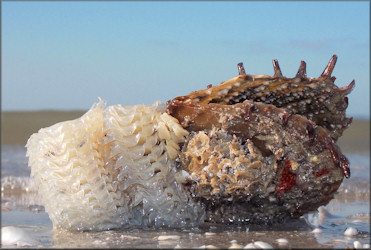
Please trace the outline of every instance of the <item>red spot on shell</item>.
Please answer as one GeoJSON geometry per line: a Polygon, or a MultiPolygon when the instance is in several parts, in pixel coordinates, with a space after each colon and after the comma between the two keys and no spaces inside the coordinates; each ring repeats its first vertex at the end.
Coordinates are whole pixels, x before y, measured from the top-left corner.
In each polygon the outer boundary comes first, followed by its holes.
{"type": "Polygon", "coordinates": [[[343,175],[347,178],[351,177],[350,176],[349,162],[347,158],[339,152],[338,148],[335,143],[334,145],[332,142],[327,142],[327,145],[326,145],[332,156],[333,161],[335,165],[339,166],[342,170],[343,171],[343,175]]]}
{"type": "Polygon", "coordinates": [[[316,176],[314,177],[319,177],[325,174],[328,174],[330,172],[325,168],[319,171],[314,174],[316,176]]]}
{"type": "Polygon", "coordinates": [[[348,105],[348,97],[344,97],[344,102],[345,100],[346,105],[348,105]]]}
{"type": "Polygon", "coordinates": [[[297,174],[293,173],[290,171],[291,167],[291,164],[289,160],[286,160],[285,162],[285,166],[281,173],[280,183],[277,189],[277,194],[282,194],[283,192],[291,190],[292,186],[297,184],[296,183],[297,174]]]}

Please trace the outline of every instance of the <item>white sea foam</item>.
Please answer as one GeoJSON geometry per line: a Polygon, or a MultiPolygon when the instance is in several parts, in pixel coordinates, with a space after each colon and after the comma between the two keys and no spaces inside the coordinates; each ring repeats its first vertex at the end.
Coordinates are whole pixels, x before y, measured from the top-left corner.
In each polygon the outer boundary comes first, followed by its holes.
{"type": "Polygon", "coordinates": [[[34,182],[30,177],[12,176],[6,176],[1,178],[1,191],[4,192],[37,192],[37,188],[34,182]]]}
{"type": "Polygon", "coordinates": [[[6,227],[2,227],[1,232],[1,242],[2,246],[8,246],[15,245],[19,247],[26,247],[35,246],[39,244],[39,242],[33,238],[21,228],[12,226],[8,226],[6,227]]]}
{"type": "Polygon", "coordinates": [[[350,237],[354,236],[358,234],[358,230],[357,229],[352,227],[348,227],[345,231],[344,234],[345,236],[349,236],[350,237]]]}

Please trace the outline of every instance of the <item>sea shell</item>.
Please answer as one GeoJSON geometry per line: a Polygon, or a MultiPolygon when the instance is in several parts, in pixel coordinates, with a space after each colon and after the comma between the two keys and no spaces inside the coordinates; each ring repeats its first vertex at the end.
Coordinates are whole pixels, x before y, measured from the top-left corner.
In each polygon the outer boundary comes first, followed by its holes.
{"type": "Polygon", "coordinates": [[[292,78],[283,77],[277,61],[273,61],[275,75],[246,75],[242,63],[238,64],[239,75],[216,86],[175,98],[164,104],[128,106],[115,105],[107,107],[103,101],[96,104],[81,118],[56,124],[31,136],[26,146],[32,175],[39,188],[40,196],[55,227],[76,230],[102,230],[132,226],[149,227],[179,227],[200,225],[204,222],[225,223],[267,223],[280,222],[288,218],[297,218],[306,212],[313,211],[331,200],[345,177],[350,177],[349,163],[336,144],[337,140],[353,120],[344,114],[348,104],[347,96],[354,87],[354,80],[347,87],[339,88],[334,84],[335,78],[330,75],[338,58],[334,55],[319,78],[307,78],[305,71],[305,62],[301,63],[297,75],[292,78]]]}
{"type": "Polygon", "coordinates": [[[106,103],[101,100],[85,114],[76,120],[61,122],[50,127],[41,129],[38,133],[32,135],[27,143],[27,154],[31,168],[31,175],[38,186],[39,194],[54,227],[75,230],[104,230],[129,226],[158,227],[164,226],[171,227],[196,226],[203,221],[204,211],[202,205],[192,200],[189,194],[183,190],[184,173],[176,171],[175,160],[179,153],[180,148],[179,144],[184,142],[188,132],[181,127],[176,119],[165,113],[165,105],[158,103],[151,105],[124,106],[118,105],[106,107],[106,103]]]}
{"type": "Polygon", "coordinates": [[[192,122],[185,126],[190,132],[180,154],[181,169],[187,171],[192,176],[188,180],[189,192],[207,205],[207,217],[210,222],[219,222],[235,221],[255,223],[278,222],[290,217],[296,218],[329,202],[342,182],[344,175],[343,171],[348,171],[348,161],[341,153],[323,128],[315,124],[302,116],[296,115],[288,115],[288,112],[274,106],[261,103],[254,103],[247,100],[242,103],[231,105],[216,104],[200,105],[195,103],[181,104],[174,102],[169,107],[170,112],[183,124],[182,112],[189,113],[188,117],[192,122]]]}
{"type": "Polygon", "coordinates": [[[194,92],[188,95],[175,98],[167,103],[168,113],[179,120],[180,124],[190,132],[179,156],[180,167],[192,175],[187,181],[189,194],[206,205],[206,220],[210,222],[224,223],[229,221],[247,223],[265,223],[280,222],[287,218],[297,218],[307,212],[314,211],[320,206],[328,203],[333,197],[342,182],[344,176],[350,178],[349,162],[334,142],[349,125],[352,119],[344,117],[348,101],[346,96],[354,88],[354,81],[346,87],[338,88],[334,83],[334,79],[331,75],[337,56],[333,56],[326,68],[319,78],[306,78],[305,62],[301,63],[297,75],[293,78],[283,77],[276,60],[273,61],[275,72],[274,76],[260,75],[256,76],[246,75],[242,64],[238,64],[240,75],[216,86],[194,92]]]}
{"type": "Polygon", "coordinates": [[[252,75],[246,74],[242,63],[238,63],[239,76],[233,78],[213,87],[210,86],[206,89],[193,92],[186,96],[180,96],[173,100],[186,103],[191,101],[201,104],[215,103],[231,105],[248,100],[256,102],[261,102],[283,108],[291,114],[298,114],[305,117],[326,129],[330,136],[335,140],[342,135],[343,131],[348,127],[353,118],[346,118],[345,113],[348,103],[347,95],[352,91],[355,85],[354,79],[348,86],[338,88],[334,83],[336,78],[331,75],[338,57],[334,54],[322,74],[317,78],[308,78],[306,75],[306,63],[302,61],[295,77],[291,78],[283,77],[277,60],[273,60],[274,72],[274,76],[262,75],[252,75]]]}

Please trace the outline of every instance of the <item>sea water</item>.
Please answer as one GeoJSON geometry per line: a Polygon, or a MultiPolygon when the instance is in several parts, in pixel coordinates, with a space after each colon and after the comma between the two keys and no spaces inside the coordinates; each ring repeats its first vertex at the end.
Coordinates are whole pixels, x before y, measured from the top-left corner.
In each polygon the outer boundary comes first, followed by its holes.
{"type": "Polygon", "coordinates": [[[359,246],[366,247],[370,246],[370,156],[368,150],[359,150],[354,153],[344,153],[351,162],[351,178],[344,180],[335,197],[328,205],[320,208],[318,212],[308,214],[299,219],[282,224],[270,226],[247,225],[243,226],[206,224],[202,227],[182,230],[143,230],[137,229],[117,230],[98,232],[69,232],[52,228],[52,224],[38,197],[36,189],[30,176],[30,168],[28,167],[25,147],[16,145],[1,145],[1,204],[2,208],[1,217],[2,228],[6,228],[11,233],[15,226],[15,233],[19,229],[29,237],[31,243],[8,245],[3,247],[33,247],[92,248],[197,248],[221,248],[252,246],[258,246],[278,248],[341,248],[359,246]],[[357,234],[350,236],[343,235],[347,229],[357,234]]]}

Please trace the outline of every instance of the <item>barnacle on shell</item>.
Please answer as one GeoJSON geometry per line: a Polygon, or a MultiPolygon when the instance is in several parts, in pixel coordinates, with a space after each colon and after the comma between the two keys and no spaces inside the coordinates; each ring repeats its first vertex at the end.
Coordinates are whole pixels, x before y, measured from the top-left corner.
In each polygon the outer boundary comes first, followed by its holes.
{"type": "Polygon", "coordinates": [[[328,203],[333,197],[345,177],[350,177],[349,163],[335,142],[352,121],[344,115],[348,104],[347,96],[354,87],[354,80],[346,87],[339,88],[334,84],[335,78],[331,76],[337,58],[335,54],[319,78],[306,77],[305,62],[302,61],[295,78],[283,77],[277,60],[273,60],[274,76],[246,74],[242,63],[238,64],[239,75],[216,86],[193,92],[186,96],[181,96],[162,104],[127,106],[116,105],[107,107],[101,100],[79,119],[62,122],[41,130],[31,136],[26,145],[31,173],[39,190],[40,197],[55,227],[73,230],[102,230],[132,226],[149,227],[179,227],[200,225],[205,221],[219,223],[270,223],[298,217],[328,203]]]}

